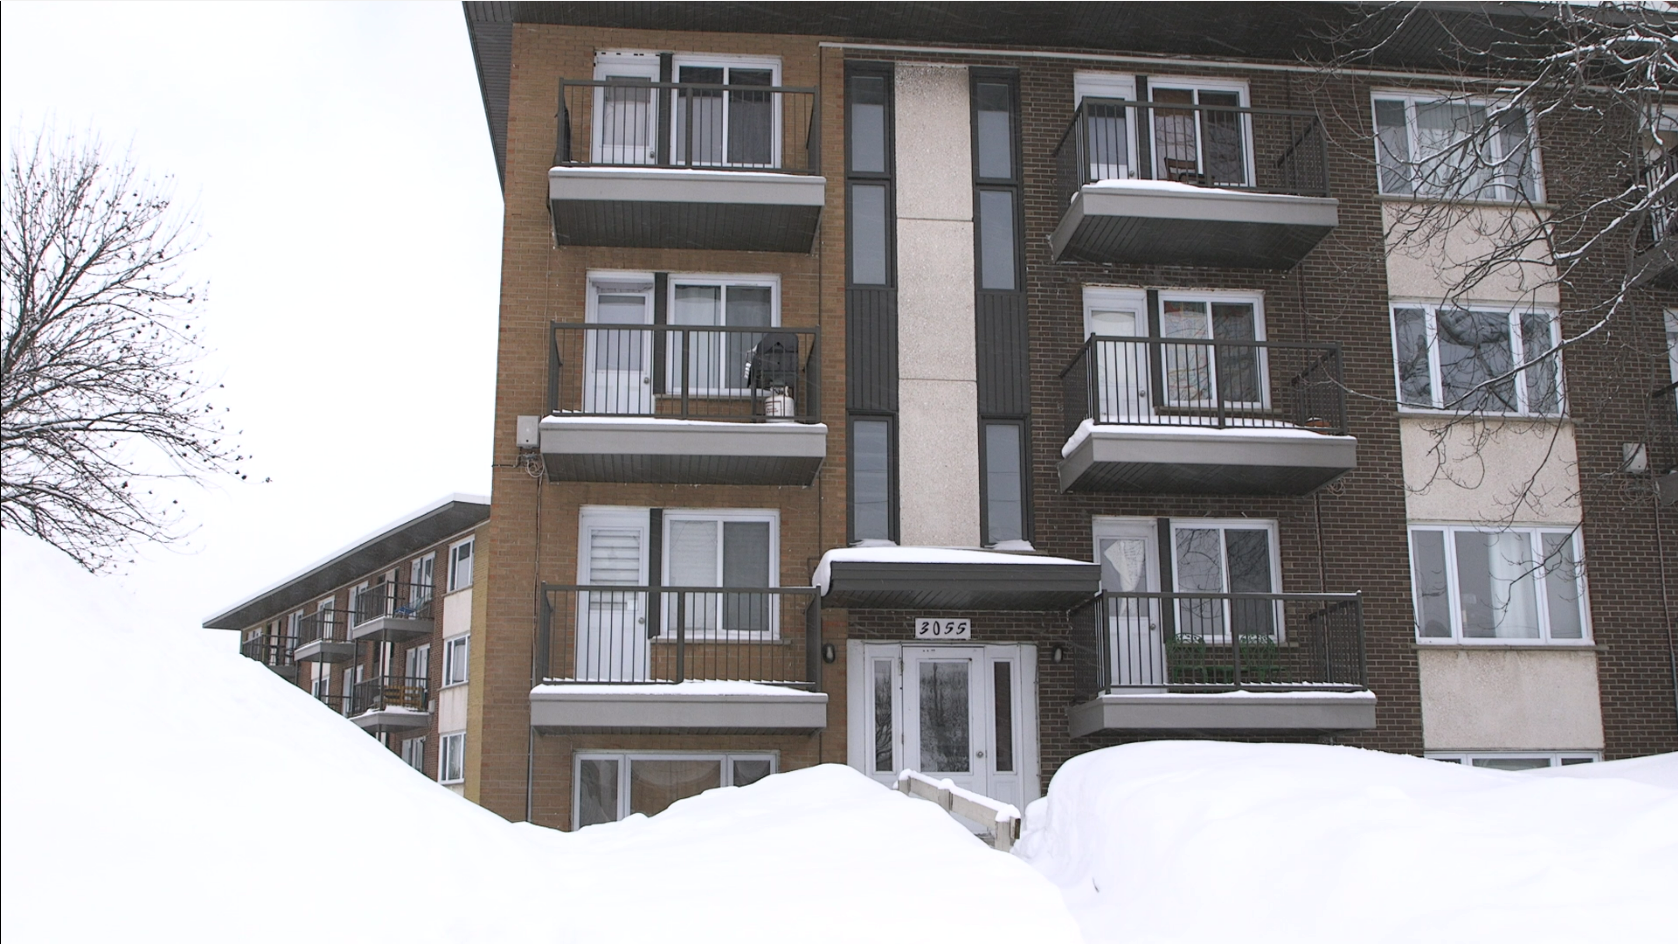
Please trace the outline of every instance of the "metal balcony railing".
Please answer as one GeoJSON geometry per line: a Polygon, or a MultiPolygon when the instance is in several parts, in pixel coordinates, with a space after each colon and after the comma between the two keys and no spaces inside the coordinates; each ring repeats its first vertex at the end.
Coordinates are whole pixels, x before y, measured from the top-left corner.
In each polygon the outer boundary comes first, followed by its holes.
{"type": "Polygon", "coordinates": [[[428,680],[418,677],[384,676],[353,684],[351,696],[350,715],[356,715],[369,711],[399,709],[420,712],[429,711],[428,690],[428,680]]]}
{"type": "Polygon", "coordinates": [[[1141,689],[1174,691],[1287,690],[1355,691],[1365,688],[1367,676],[1361,598],[1358,594],[1105,592],[1072,613],[1075,668],[1079,691],[1085,696],[1141,689]]]}
{"type": "Polygon", "coordinates": [[[327,608],[305,614],[297,619],[297,646],[317,641],[336,642],[349,642],[347,620],[347,613],[333,608],[327,608]]]}
{"type": "Polygon", "coordinates": [[[314,698],[340,714],[349,714],[346,710],[350,702],[349,698],[341,694],[337,695],[321,692],[311,693],[314,698]]]}
{"type": "Polygon", "coordinates": [[[1649,249],[1665,240],[1678,236],[1678,149],[1669,149],[1643,166],[1640,175],[1643,186],[1653,195],[1654,201],[1649,213],[1649,227],[1639,234],[1636,247],[1638,251],[1649,249]]]}
{"type": "Polygon", "coordinates": [[[1327,143],[1319,117],[1313,111],[1128,101],[1122,99],[1085,97],[1079,104],[1055,151],[1060,196],[1063,207],[1080,186],[1103,180],[1157,179],[1208,187],[1311,196],[1328,196],[1327,143]]]}
{"type": "Polygon", "coordinates": [[[298,641],[296,637],[285,635],[270,635],[262,633],[253,633],[241,642],[241,652],[244,656],[271,667],[282,667],[295,665],[293,654],[298,641]]]}
{"type": "Polygon", "coordinates": [[[761,85],[650,81],[617,78],[602,80],[560,80],[555,166],[614,166],[772,172],[815,175],[820,173],[820,119],[817,89],[761,85]]]}
{"type": "Polygon", "coordinates": [[[810,587],[750,588],[544,585],[542,593],[542,632],[539,638],[534,682],[642,683],[717,680],[766,682],[819,690],[820,652],[820,592],[810,587]]]}
{"type": "Polygon", "coordinates": [[[430,585],[396,581],[373,585],[352,594],[351,609],[352,624],[358,625],[374,619],[387,616],[411,619],[428,620],[433,618],[434,588],[430,585]]]}
{"type": "Polygon", "coordinates": [[[600,416],[637,416],[753,422],[817,422],[820,414],[820,331],[816,328],[582,324],[550,322],[547,412],[600,416]]]}
{"type": "Polygon", "coordinates": [[[1344,435],[1347,426],[1345,388],[1342,381],[1340,345],[1330,343],[1312,343],[1091,336],[1062,374],[1065,436],[1070,437],[1087,418],[1098,424],[1266,428],[1295,427],[1344,435]]]}

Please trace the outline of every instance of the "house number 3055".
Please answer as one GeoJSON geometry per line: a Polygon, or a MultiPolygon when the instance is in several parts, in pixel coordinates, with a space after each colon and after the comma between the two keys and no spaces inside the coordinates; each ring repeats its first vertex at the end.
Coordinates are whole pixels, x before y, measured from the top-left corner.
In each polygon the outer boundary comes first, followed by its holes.
{"type": "Polygon", "coordinates": [[[951,639],[967,640],[971,638],[971,619],[937,619],[917,618],[915,626],[915,638],[940,640],[951,639]]]}

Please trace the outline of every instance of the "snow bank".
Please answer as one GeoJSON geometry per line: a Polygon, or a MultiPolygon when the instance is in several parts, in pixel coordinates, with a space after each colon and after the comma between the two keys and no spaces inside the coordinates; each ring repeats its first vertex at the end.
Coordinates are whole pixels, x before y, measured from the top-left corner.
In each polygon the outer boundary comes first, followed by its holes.
{"type": "Polygon", "coordinates": [[[121,596],[112,580],[89,577],[42,544],[4,532],[0,625],[4,634],[0,864],[0,928],[8,941],[133,940],[277,942],[677,941],[698,942],[925,940],[1076,942],[1079,934],[1053,886],[1021,861],[988,849],[932,804],[902,796],[847,768],[825,765],[678,802],[663,813],[568,834],[504,821],[414,772],[376,741],[256,663],[226,651],[226,640],[207,631],[159,625],[121,596]]]}
{"type": "Polygon", "coordinates": [[[1678,780],[1671,760],[1649,760],[1627,768],[1667,787],[1616,777],[1607,768],[1569,767],[1567,776],[1545,777],[1495,771],[1348,748],[1203,742],[1148,742],[1075,756],[1058,770],[1046,798],[1031,806],[1017,853],[1060,887],[1088,942],[1331,942],[1671,941],[1674,925],[1669,905],[1678,882],[1678,780]]]}
{"type": "Polygon", "coordinates": [[[975,564],[1080,564],[1087,566],[1090,562],[1040,555],[976,549],[922,546],[862,545],[856,547],[838,548],[825,552],[812,578],[813,583],[825,596],[831,580],[831,563],[836,562],[975,564]]]}

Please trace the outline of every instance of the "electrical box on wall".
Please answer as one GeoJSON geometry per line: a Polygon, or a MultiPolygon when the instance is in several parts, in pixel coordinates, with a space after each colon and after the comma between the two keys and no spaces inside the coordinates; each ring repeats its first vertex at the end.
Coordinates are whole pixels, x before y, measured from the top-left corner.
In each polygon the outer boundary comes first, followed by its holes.
{"type": "Polygon", "coordinates": [[[533,449],[539,447],[539,417],[531,415],[532,416],[518,416],[516,422],[516,445],[522,449],[533,449]]]}

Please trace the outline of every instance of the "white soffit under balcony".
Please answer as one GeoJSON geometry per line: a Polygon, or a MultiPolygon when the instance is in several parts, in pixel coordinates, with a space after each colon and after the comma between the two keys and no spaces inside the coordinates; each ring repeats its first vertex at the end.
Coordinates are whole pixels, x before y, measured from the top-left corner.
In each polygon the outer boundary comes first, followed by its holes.
{"type": "Polygon", "coordinates": [[[1304,494],[1357,467],[1357,442],[1354,436],[1325,434],[1297,427],[1243,428],[1092,424],[1086,420],[1063,447],[1059,469],[1061,491],[1160,491],[1268,494],[1304,494]]]}
{"type": "Polygon", "coordinates": [[[430,712],[401,708],[387,708],[367,711],[353,716],[350,720],[365,731],[376,734],[429,728],[431,716],[430,712]]]}
{"type": "Polygon", "coordinates": [[[828,695],[765,683],[737,681],[692,681],[672,684],[618,684],[550,683],[537,686],[530,692],[531,726],[540,729],[577,732],[596,731],[664,731],[737,733],[822,730],[826,725],[828,695]]]}
{"type": "Polygon", "coordinates": [[[577,201],[711,203],[822,207],[826,198],[826,178],[821,176],[765,172],[607,166],[554,167],[549,170],[550,200],[577,201]]]}
{"type": "Polygon", "coordinates": [[[1103,694],[1068,711],[1071,734],[1077,738],[1101,731],[1173,730],[1178,731],[1291,730],[1337,731],[1374,729],[1376,696],[1369,691],[1296,691],[1274,692],[1237,691],[1216,693],[1139,692],[1103,694]]]}

